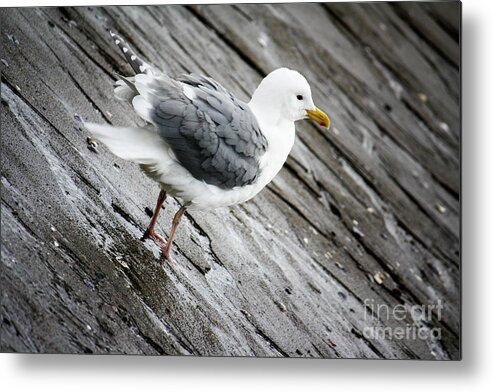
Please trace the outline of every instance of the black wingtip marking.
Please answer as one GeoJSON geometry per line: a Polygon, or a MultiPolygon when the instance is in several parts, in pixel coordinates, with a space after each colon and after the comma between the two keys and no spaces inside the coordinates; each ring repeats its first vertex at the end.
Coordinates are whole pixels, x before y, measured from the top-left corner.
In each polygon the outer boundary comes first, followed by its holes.
{"type": "Polygon", "coordinates": [[[110,35],[116,44],[120,49],[123,53],[127,61],[132,68],[136,74],[139,73],[143,73],[147,68],[146,64],[136,54],[128,45],[125,41],[119,34],[115,33],[111,30],[109,30],[110,35]]]}

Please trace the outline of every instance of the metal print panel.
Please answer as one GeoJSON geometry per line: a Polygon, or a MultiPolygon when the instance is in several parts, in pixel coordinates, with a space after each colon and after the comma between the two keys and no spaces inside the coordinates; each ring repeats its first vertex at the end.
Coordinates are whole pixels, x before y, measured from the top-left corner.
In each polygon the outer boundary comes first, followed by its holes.
{"type": "Polygon", "coordinates": [[[36,8],[1,9],[2,42],[1,127],[2,150],[1,233],[1,350],[7,352],[333,358],[460,360],[460,27],[460,2],[384,3],[344,3],[36,8]]]}

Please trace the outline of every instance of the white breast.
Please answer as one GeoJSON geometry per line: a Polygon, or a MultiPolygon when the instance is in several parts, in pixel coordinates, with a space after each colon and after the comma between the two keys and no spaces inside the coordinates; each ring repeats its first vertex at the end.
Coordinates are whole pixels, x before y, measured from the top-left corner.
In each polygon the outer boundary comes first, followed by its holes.
{"type": "Polygon", "coordinates": [[[260,157],[260,174],[256,181],[249,185],[226,190],[193,178],[188,172],[186,176],[183,168],[177,164],[175,168],[168,167],[165,174],[159,181],[165,190],[175,197],[180,199],[185,203],[189,201],[190,205],[189,209],[195,209],[204,210],[235,205],[246,201],[250,199],[260,192],[275,176],[281,169],[287,158],[294,144],[295,138],[295,132],[294,123],[289,122],[273,127],[264,127],[260,124],[262,130],[268,141],[268,147],[265,153],[260,157]],[[173,180],[172,172],[176,174],[177,181],[173,180]]]}

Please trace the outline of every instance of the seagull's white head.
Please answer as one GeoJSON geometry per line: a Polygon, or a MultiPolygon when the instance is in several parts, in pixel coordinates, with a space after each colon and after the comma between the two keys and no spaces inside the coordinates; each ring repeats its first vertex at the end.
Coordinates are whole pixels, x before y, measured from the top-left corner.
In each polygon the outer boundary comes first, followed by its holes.
{"type": "Polygon", "coordinates": [[[299,72],[291,70],[287,68],[279,68],[268,74],[261,82],[255,91],[249,104],[255,114],[260,115],[264,118],[270,118],[277,122],[283,120],[292,121],[292,122],[308,118],[311,118],[322,126],[329,127],[330,123],[329,117],[326,114],[316,107],[313,101],[310,87],[306,79],[299,72]]]}

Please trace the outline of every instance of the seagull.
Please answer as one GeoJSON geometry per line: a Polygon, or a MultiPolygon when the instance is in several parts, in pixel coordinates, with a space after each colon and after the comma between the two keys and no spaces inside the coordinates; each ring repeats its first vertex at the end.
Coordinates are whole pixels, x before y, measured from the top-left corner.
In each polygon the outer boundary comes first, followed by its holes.
{"type": "Polygon", "coordinates": [[[147,125],[118,127],[107,124],[85,123],[85,127],[116,156],[137,163],[145,174],[160,185],[160,191],[150,223],[142,238],[154,240],[161,248],[161,264],[164,259],[173,264],[172,246],[176,231],[182,217],[187,210],[207,210],[235,205],[250,200],[269,184],[281,169],[294,145],[295,137],[295,121],[309,118],[325,128],[330,126],[329,116],[314,105],[309,84],[299,72],[286,68],[279,68],[269,73],[259,84],[248,103],[243,102],[212,78],[193,73],[173,78],[143,60],[131,49],[120,35],[110,32],[115,44],[119,47],[135,74],[127,77],[119,75],[114,91],[116,98],[130,103],[137,114],[145,121],[147,125]],[[168,194],[181,201],[181,207],[174,216],[168,240],[154,230],[159,214],[168,194]]]}

